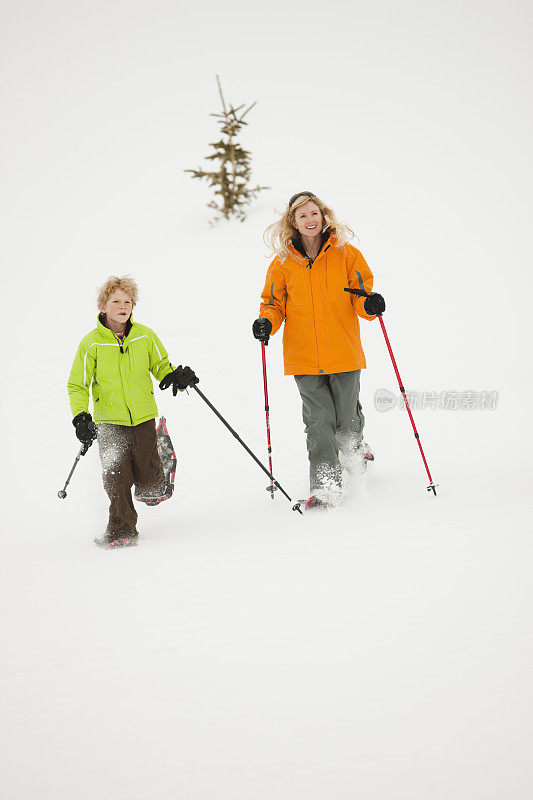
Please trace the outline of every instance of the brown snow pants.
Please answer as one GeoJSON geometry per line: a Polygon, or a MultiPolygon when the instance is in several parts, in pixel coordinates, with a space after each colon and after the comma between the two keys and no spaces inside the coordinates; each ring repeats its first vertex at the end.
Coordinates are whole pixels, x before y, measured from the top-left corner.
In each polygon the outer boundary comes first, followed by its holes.
{"type": "Polygon", "coordinates": [[[164,482],[164,473],[157,448],[155,419],[131,427],[100,422],[97,427],[104,488],[110,500],[109,517],[106,536],[111,539],[124,535],[136,535],[137,512],[134,507],[131,490],[133,485],[144,491],[154,491],[164,482]]]}

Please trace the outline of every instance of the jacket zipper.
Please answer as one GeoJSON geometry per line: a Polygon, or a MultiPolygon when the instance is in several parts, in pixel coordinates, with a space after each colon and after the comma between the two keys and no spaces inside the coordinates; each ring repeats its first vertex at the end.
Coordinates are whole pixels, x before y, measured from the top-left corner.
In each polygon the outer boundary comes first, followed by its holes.
{"type": "Polygon", "coordinates": [[[315,319],[314,330],[315,336],[315,340],[317,356],[317,365],[321,373],[322,371],[320,369],[319,350],[317,334],[317,330],[315,314],[315,310],[314,297],[312,281],[311,274],[310,276],[311,290],[311,294],[313,310],[313,315],[315,319]]]}
{"type": "MultiPolygon", "coordinates": [[[[330,248],[331,244],[327,244],[323,251],[319,250],[315,259],[311,259],[308,255],[308,263],[307,265],[310,271],[311,271],[313,264],[322,252],[326,252],[330,248]]],[[[315,333],[315,340],[317,355],[319,372],[323,374],[323,370],[320,369],[319,352],[318,341],[316,329],[316,320],[314,327],[315,333]]],[[[313,289],[311,276],[310,275],[311,290],[311,294],[313,310],[313,316],[315,316],[315,309],[313,289]]]]}
{"type": "Polygon", "coordinates": [[[119,346],[121,354],[124,354],[123,345],[123,340],[116,334],[114,334],[117,342],[119,346]]]}
{"type": "Polygon", "coordinates": [[[323,251],[321,250],[320,249],[315,258],[316,259],[311,259],[311,257],[307,255],[308,259],[308,263],[307,265],[311,270],[314,263],[321,253],[322,252],[326,253],[325,252],[329,249],[331,245],[328,244],[324,249],[323,251]]]}
{"type": "MultiPolygon", "coordinates": [[[[320,368],[319,350],[317,332],[316,317],[315,319],[314,330],[315,336],[315,340],[317,356],[317,365],[320,373],[324,373],[320,368]]],[[[311,275],[310,274],[311,294],[313,310],[313,315],[315,318],[315,309],[313,288],[311,275]]],[[[309,256],[309,269],[311,270],[313,262],[309,256]]],[[[316,257],[318,258],[319,253],[316,257]]]]}
{"type": "MultiPolygon", "coordinates": [[[[119,345],[121,355],[124,355],[123,342],[117,335],[115,335],[118,343],[119,345]]],[[[128,404],[126,402],[126,404],[130,418],[130,421],[133,427],[133,420],[130,408],[128,404]]],[[[121,374],[121,378],[123,385],[124,396],[126,400],[126,394],[124,390],[124,382],[121,374]]]]}

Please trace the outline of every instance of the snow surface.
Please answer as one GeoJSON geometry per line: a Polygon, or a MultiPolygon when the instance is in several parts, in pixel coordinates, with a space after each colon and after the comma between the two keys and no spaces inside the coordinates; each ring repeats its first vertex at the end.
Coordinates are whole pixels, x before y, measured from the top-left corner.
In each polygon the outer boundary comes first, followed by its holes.
{"type": "MultiPolygon", "coordinates": [[[[531,180],[531,4],[524,2],[394,2],[232,4],[28,2],[2,4],[2,161],[4,388],[2,395],[3,440],[1,733],[2,795],[10,800],[146,800],[272,800],[529,800],[533,795],[532,631],[530,262],[531,180]],[[377,460],[342,511],[300,518],[281,495],[269,500],[265,477],[197,395],[157,394],[178,453],[177,496],[157,508],[140,507],[140,547],[103,553],[91,541],[105,526],[106,508],[96,447],[81,461],[63,502],[56,498],[76,453],[65,384],[78,341],[95,324],[95,290],[109,274],[132,273],[142,288],[135,318],[156,329],[175,360],[197,370],[202,389],[259,457],[266,459],[260,352],[250,333],[268,261],[260,235],[292,193],[311,188],[351,223],[387,303],[386,324],[406,387],[415,390],[496,390],[500,397],[496,411],[422,411],[414,413],[439,493],[432,497],[405,412],[377,413],[372,402],[376,389],[398,390],[378,324],[362,324],[368,368],[362,379],[362,399],[377,460]],[[207,226],[209,191],[182,171],[199,165],[217,131],[210,113],[219,110],[214,73],[220,73],[228,100],[257,103],[244,139],[254,155],[254,179],[272,187],[257,200],[246,222],[207,226]]],[[[297,386],[282,374],[281,336],[268,349],[274,471],[292,498],[306,496],[307,463],[297,386]]]]}

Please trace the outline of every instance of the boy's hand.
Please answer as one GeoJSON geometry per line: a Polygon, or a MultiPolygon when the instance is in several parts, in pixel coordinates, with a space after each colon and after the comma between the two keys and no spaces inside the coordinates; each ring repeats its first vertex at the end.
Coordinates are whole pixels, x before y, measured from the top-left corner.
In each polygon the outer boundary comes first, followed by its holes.
{"type": "Polygon", "coordinates": [[[72,419],[77,438],[88,448],[97,437],[96,427],[89,412],[82,412],[72,419]]]}
{"type": "Polygon", "coordinates": [[[183,367],[180,364],[174,371],[165,376],[159,384],[160,389],[164,390],[172,386],[173,390],[173,395],[176,396],[178,390],[183,390],[190,386],[192,386],[199,382],[199,380],[192,369],[188,366],[183,367]]]}

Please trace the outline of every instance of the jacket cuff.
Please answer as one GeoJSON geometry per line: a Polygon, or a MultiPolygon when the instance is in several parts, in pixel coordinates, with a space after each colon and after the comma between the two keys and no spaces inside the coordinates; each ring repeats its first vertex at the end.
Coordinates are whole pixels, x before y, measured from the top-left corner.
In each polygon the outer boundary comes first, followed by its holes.
{"type": "Polygon", "coordinates": [[[276,318],[274,320],[268,313],[264,312],[259,316],[262,318],[267,319],[271,322],[272,328],[268,336],[273,336],[277,332],[281,326],[283,320],[279,320],[279,314],[276,314],[276,318]]]}

